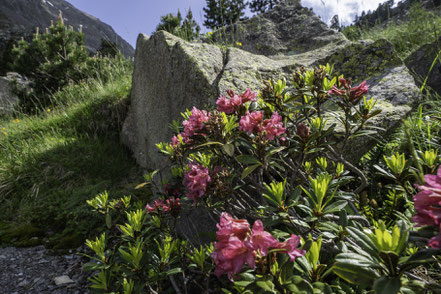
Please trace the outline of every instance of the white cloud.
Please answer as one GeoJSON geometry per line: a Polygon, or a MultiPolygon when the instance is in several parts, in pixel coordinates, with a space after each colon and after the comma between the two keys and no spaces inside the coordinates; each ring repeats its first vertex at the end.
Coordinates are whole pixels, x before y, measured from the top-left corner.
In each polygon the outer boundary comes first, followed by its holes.
{"type": "Polygon", "coordinates": [[[352,23],[356,15],[360,15],[362,11],[375,10],[378,6],[379,3],[385,2],[385,0],[302,0],[302,5],[305,7],[312,8],[315,13],[321,17],[324,22],[328,23],[334,15],[339,15],[340,22],[345,25],[352,23]]]}

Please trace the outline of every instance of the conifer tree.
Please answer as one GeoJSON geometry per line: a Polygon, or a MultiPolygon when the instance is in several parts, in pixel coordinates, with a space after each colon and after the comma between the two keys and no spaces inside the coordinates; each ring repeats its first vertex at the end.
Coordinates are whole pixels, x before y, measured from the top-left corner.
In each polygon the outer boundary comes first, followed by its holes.
{"type": "Polygon", "coordinates": [[[177,15],[170,13],[161,17],[161,21],[156,28],[155,32],[156,31],[164,30],[168,32],[184,39],[188,41],[192,40],[200,34],[200,28],[196,21],[193,18],[191,9],[190,8],[183,22],[182,21],[182,17],[179,9],[177,15]]]}
{"type": "Polygon", "coordinates": [[[250,10],[253,12],[259,13],[263,13],[273,8],[276,4],[280,2],[280,0],[251,0],[249,3],[250,10]]]}
{"type": "Polygon", "coordinates": [[[38,108],[44,107],[51,104],[51,95],[71,82],[77,82],[85,78],[86,72],[86,64],[89,58],[84,43],[84,34],[80,31],[74,31],[73,27],[66,28],[61,12],[55,25],[52,23],[44,34],[40,34],[38,28],[33,37],[32,41],[28,42],[22,39],[13,50],[12,54],[14,58],[12,69],[31,80],[31,92],[18,93],[22,110],[31,112],[38,108]]]}
{"type": "Polygon", "coordinates": [[[237,22],[244,14],[245,5],[244,0],[206,0],[206,4],[207,6],[203,9],[205,13],[204,17],[205,17],[204,25],[214,30],[214,29],[237,22]]]}

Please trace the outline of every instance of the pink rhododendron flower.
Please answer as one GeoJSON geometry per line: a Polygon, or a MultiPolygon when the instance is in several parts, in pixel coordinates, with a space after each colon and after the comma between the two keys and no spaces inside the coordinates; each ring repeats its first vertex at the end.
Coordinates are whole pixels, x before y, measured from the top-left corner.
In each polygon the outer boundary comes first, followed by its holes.
{"type": "Polygon", "coordinates": [[[146,209],[147,213],[158,212],[164,213],[168,211],[170,209],[164,204],[164,200],[160,199],[156,199],[158,200],[154,200],[151,207],[149,204],[147,204],[146,209]]]}
{"type": "Polygon", "coordinates": [[[208,183],[210,183],[211,179],[209,173],[209,169],[201,165],[191,163],[187,166],[189,167],[189,171],[184,174],[184,184],[187,189],[187,194],[186,194],[189,199],[193,199],[195,205],[199,198],[205,194],[207,187],[208,183]]]}
{"type": "Polygon", "coordinates": [[[242,116],[239,122],[239,130],[244,131],[251,135],[259,133],[264,134],[267,139],[272,140],[277,136],[278,137],[286,132],[286,130],[283,126],[282,122],[282,117],[275,111],[270,119],[263,120],[263,111],[255,111],[251,113],[247,111],[245,115],[246,116],[242,116]]]}
{"type": "Polygon", "coordinates": [[[368,92],[369,88],[366,81],[363,81],[359,86],[353,87],[352,86],[352,82],[349,80],[345,80],[344,78],[340,78],[340,85],[345,89],[339,89],[337,86],[333,86],[331,90],[329,90],[329,94],[340,96],[348,95],[350,101],[353,102],[360,98],[365,94],[368,92]]]}
{"type": "Polygon", "coordinates": [[[366,81],[363,81],[359,86],[351,88],[349,96],[350,100],[350,101],[354,101],[361,97],[368,92],[369,88],[369,87],[366,83],[366,81]]]}
{"type": "Polygon", "coordinates": [[[239,95],[235,94],[232,90],[227,90],[227,94],[231,97],[229,98],[228,98],[224,96],[220,96],[216,102],[217,106],[218,106],[217,110],[221,112],[223,112],[227,114],[231,114],[237,109],[245,103],[251,101],[255,101],[256,99],[257,93],[253,92],[248,88],[245,92],[239,95]]]}
{"type": "Polygon", "coordinates": [[[183,124],[184,128],[184,132],[182,134],[182,138],[187,137],[187,138],[199,133],[204,127],[204,124],[209,121],[209,116],[208,112],[204,110],[200,110],[193,106],[192,113],[189,117],[189,119],[184,121],[183,124]]]}
{"type": "Polygon", "coordinates": [[[261,111],[255,111],[251,113],[250,114],[248,110],[245,115],[246,116],[242,116],[239,122],[239,130],[247,132],[250,134],[259,130],[258,127],[261,122],[262,122],[263,118],[263,112],[261,111]]]}
{"type": "Polygon", "coordinates": [[[238,274],[246,262],[251,268],[255,268],[255,253],[252,248],[246,246],[244,241],[240,240],[237,236],[231,236],[227,242],[215,242],[215,249],[211,255],[216,265],[215,274],[219,277],[227,272],[229,280],[232,280],[233,275],[238,274]]]}
{"type": "Polygon", "coordinates": [[[223,96],[220,96],[216,102],[217,106],[218,106],[217,109],[219,112],[223,112],[226,114],[231,114],[234,112],[235,108],[230,99],[223,96]]]}
{"type": "Polygon", "coordinates": [[[280,243],[269,233],[264,230],[262,222],[256,219],[251,232],[249,222],[244,219],[235,219],[229,214],[224,212],[221,216],[219,224],[217,226],[216,239],[218,240],[214,244],[215,249],[211,255],[216,265],[215,274],[219,277],[227,272],[230,281],[234,275],[239,273],[246,262],[250,268],[255,268],[255,260],[258,255],[262,256],[266,256],[269,250],[278,248],[285,249],[282,253],[287,253],[293,261],[297,256],[303,256],[306,251],[297,249],[301,237],[293,235],[285,243],[280,243]]]}
{"type": "Polygon", "coordinates": [[[275,136],[279,137],[280,136],[286,132],[286,130],[281,122],[282,121],[282,117],[276,112],[275,111],[272,115],[271,119],[267,119],[264,121],[260,131],[266,133],[266,137],[270,140],[274,140],[275,136]]]}
{"type": "MultiPolygon", "coordinates": [[[[424,175],[425,184],[421,186],[417,186],[421,191],[413,197],[414,205],[417,214],[412,219],[418,226],[427,225],[434,226],[441,231],[441,167],[437,170],[437,175],[424,175]]],[[[435,248],[441,248],[441,232],[438,235],[429,240],[428,245],[435,248]]]]}
{"type": "Polygon", "coordinates": [[[285,251],[281,251],[278,253],[287,253],[289,256],[291,261],[293,261],[298,257],[305,256],[306,252],[307,251],[298,249],[298,247],[300,244],[300,237],[295,235],[291,235],[291,237],[284,242],[279,244],[276,248],[283,249],[287,250],[285,251]]]}
{"type": "Polygon", "coordinates": [[[265,231],[264,232],[263,224],[260,220],[256,220],[253,225],[251,237],[250,236],[251,246],[256,250],[260,250],[261,254],[265,257],[268,253],[268,249],[271,248],[275,248],[278,246],[279,242],[269,233],[265,231]]]}
{"type": "Polygon", "coordinates": [[[234,236],[238,237],[239,239],[243,241],[248,233],[250,228],[250,225],[247,220],[243,219],[237,219],[233,218],[229,213],[223,212],[221,216],[219,224],[217,224],[218,231],[216,233],[217,240],[222,241],[228,241],[229,237],[234,236]]]}

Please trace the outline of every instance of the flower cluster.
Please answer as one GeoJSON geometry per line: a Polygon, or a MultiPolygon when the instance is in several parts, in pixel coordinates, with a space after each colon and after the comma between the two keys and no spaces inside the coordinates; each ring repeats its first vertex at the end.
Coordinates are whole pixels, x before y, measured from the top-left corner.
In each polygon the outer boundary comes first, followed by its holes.
{"type": "Polygon", "coordinates": [[[147,204],[146,208],[146,212],[149,213],[160,213],[162,214],[169,213],[173,216],[176,217],[179,213],[181,206],[180,200],[181,199],[172,197],[172,198],[166,200],[164,204],[164,199],[158,199],[153,202],[152,205],[147,204]]]}
{"type": "Polygon", "coordinates": [[[227,90],[227,94],[231,97],[229,98],[228,98],[224,96],[220,96],[216,102],[217,106],[217,110],[226,114],[231,114],[241,106],[245,103],[251,101],[256,101],[256,99],[257,93],[253,92],[248,88],[245,92],[239,95],[235,94],[232,90],[227,90]]]}
{"type": "Polygon", "coordinates": [[[250,224],[244,219],[235,219],[229,214],[224,212],[221,216],[216,236],[218,242],[214,242],[215,248],[211,256],[216,264],[215,274],[219,277],[226,273],[231,281],[234,275],[240,272],[246,262],[253,270],[256,266],[256,257],[261,256],[266,256],[271,249],[281,249],[278,253],[287,253],[290,257],[291,261],[294,261],[296,257],[303,256],[306,252],[297,248],[300,243],[300,237],[292,234],[289,239],[284,242],[279,242],[269,233],[264,230],[261,220],[256,220],[250,233],[250,224]]]}
{"type": "MultiPolygon", "coordinates": [[[[441,231],[441,166],[438,170],[437,175],[425,175],[424,177],[425,181],[424,185],[418,187],[421,191],[413,197],[414,202],[414,206],[417,213],[413,218],[413,221],[417,222],[419,226],[426,225],[434,226],[438,227],[441,231]]],[[[428,243],[430,247],[437,248],[441,248],[441,232],[438,235],[430,239],[428,243]]]]}
{"type": "Polygon", "coordinates": [[[184,184],[186,187],[187,191],[186,195],[188,198],[193,200],[195,205],[199,198],[205,194],[207,188],[207,184],[211,182],[211,178],[209,174],[209,169],[200,164],[189,163],[188,167],[189,169],[184,175],[184,184]]]}
{"type": "Polygon", "coordinates": [[[275,136],[279,137],[287,131],[283,126],[282,122],[282,117],[276,112],[273,113],[270,119],[263,120],[263,111],[255,111],[251,113],[247,111],[245,116],[241,117],[239,124],[239,130],[244,131],[251,135],[252,134],[261,134],[269,140],[274,140],[275,136]]]}
{"type": "Polygon", "coordinates": [[[190,138],[195,135],[201,134],[200,131],[204,129],[204,125],[209,119],[209,113],[204,110],[200,110],[195,107],[193,107],[190,115],[188,120],[183,120],[184,131],[177,136],[172,137],[172,146],[174,147],[180,144],[179,136],[184,143],[188,143],[191,139],[190,138]]]}
{"type": "Polygon", "coordinates": [[[369,87],[366,83],[366,81],[363,81],[359,86],[353,87],[352,86],[352,81],[350,80],[345,80],[344,78],[340,78],[340,84],[343,88],[344,89],[340,89],[335,86],[328,92],[332,94],[339,96],[343,96],[347,95],[349,97],[349,101],[352,102],[356,101],[369,91],[369,87]]]}

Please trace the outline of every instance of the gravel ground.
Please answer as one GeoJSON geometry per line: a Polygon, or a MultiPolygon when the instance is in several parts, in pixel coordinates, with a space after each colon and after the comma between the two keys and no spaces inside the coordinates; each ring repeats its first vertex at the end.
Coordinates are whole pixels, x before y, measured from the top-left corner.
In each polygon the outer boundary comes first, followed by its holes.
{"type": "Polygon", "coordinates": [[[88,288],[90,283],[87,279],[91,272],[82,272],[82,265],[89,261],[85,257],[75,254],[75,252],[82,252],[85,248],[81,247],[73,251],[67,255],[60,255],[56,256],[52,255],[42,246],[27,248],[16,248],[14,247],[0,248],[0,293],[9,294],[34,293],[54,293],[58,294],[65,293],[89,293],[88,288]]]}

